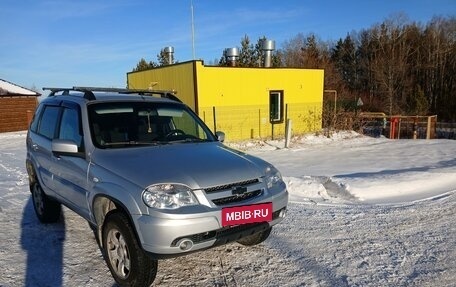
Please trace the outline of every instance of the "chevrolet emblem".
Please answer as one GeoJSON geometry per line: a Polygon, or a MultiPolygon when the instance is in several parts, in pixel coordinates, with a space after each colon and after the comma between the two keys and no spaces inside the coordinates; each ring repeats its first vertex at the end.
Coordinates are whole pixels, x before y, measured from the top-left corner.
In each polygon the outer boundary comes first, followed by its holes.
{"type": "Polygon", "coordinates": [[[247,192],[247,187],[237,186],[232,189],[232,194],[235,195],[242,195],[242,194],[247,192]]]}

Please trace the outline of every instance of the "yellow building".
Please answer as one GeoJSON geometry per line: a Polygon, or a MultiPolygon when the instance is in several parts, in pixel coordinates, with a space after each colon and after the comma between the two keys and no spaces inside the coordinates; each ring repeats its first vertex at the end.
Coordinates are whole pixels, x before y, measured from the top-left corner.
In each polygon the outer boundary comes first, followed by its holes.
{"type": "Polygon", "coordinates": [[[197,60],[159,67],[143,71],[127,73],[128,89],[139,89],[174,90],[179,98],[196,112],[213,131],[225,131],[227,141],[261,138],[282,137],[285,133],[285,124],[287,119],[291,119],[293,135],[320,130],[322,126],[322,114],[324,71],[315,69],[273,68],[254,68],[205,66],[202,61],[197,60]]]}

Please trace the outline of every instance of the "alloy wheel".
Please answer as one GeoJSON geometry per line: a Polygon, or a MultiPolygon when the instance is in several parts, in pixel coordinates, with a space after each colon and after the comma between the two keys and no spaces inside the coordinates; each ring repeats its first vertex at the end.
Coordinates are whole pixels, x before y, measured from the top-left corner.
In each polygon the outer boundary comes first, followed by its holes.
{"type": "Polygon", "coordinates": [[[44,213],[44,209],[43,194],[42,194],[43,192],[39,184],[35,184],[34,187],[33,192],[33,196],[35,208],[38,214],[42,215],[44,213]]]}
{"type": "Polygon", "coordinates": [[[127,245],[123,236],[120,231],[116,229],[112,229],[108,231],[107,242],[107,254],[113,268],[115,272],[119,277],[123,279],[127,278],[130,273],[131,267],[130,254],[127,245]]]}

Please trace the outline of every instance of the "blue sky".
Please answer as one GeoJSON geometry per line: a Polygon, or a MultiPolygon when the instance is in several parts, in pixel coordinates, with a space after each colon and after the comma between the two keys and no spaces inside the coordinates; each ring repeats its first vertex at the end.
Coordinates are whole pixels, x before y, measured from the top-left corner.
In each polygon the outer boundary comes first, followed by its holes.
{"type": "Polygon", "coordinates": [[[164,46],[173,46],[175,50],[175,59],[181,62],[192,60],[191,3],[193,3],[195,51],[195,58],[204,60],[208,64],[222,56],[223,49],[238,46],[242,37],[247,34],[254,43],[262,36],[275,40],[277,48],[300,33],[306,35],[312,32],[324,41],[343,39],[350,32],[369,28],[394,15],[405,14],[409,20],[425,24],[434,16],[456,16],[456,0],[345,0],[341,1],[331,0],[312,1],[308,0],[259,1],[247,0],[216,1],[206,0],[111,0],[103,1],[85,0],[0,0],[0,78],[28,88],[35,87],[40,89],[44,86],[93,86],[126,87],[126,73],[132,70],[140,59],[157,61],[157,55],[164,46]]]}

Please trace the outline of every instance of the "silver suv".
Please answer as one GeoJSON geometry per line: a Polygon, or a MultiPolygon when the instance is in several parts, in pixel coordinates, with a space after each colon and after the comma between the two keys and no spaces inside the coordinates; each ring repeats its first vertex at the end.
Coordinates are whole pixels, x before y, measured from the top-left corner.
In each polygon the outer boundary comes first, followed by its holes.
{"type": "Polygon", "coordinates": [[[62,203],[87,220],[93,229],[110,271],[118,284],[124,286],[149,286],[155,278],[157,270],[157,259],[179,256],[235,241],[244,245],[254,245],[263,241],[269,236],[272,226],[280,222],[286,214],[288,193],[279,171],[267,162],[223,145],[224,134],[218,131],[215,136],[202,121],[170,92],[80,87],[67,88],[48,88],[52,92],[38,106],[28,132],[26,164],[35,211],[40,221],[48,223],[59,220],[62,203]]]}

